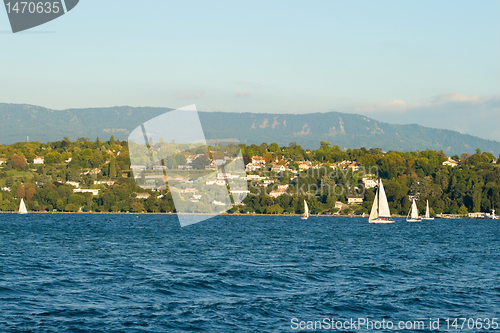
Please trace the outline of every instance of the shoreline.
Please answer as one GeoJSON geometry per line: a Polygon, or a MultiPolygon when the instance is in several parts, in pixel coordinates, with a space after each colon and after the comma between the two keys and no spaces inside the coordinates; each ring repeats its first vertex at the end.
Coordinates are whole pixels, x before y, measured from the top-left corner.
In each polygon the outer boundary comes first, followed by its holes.
{"type": "MultiPolygon", "coordinates": [[[[179,215],[178,213],[166,212],[64,212],[56,211],[52,212],[44,211],[28,211],[28,215],[31,214],[71,214],[94,215],[179,215]]],[[[253,213],[249,214],[235,213],[224,213],[213,215],[214,214],[198,213],[181,213],[181,215],[199,215],[222,216],[266,216],[270,217],[274,216],[279,217],[302,217],[302,214],[267,214],[253,213]]],[[[364,216],[358,215],[344,215],[336,214],[328,215],[319,214],[317,215],[311,215],[308,217],[330,217],[328,218],[338,217],[368,218],[368,215],[364,216]]],[[[436,219],[476,219],[465,216],[459,216],[455,214],[450,214],[448,215],[442,214],[439,216],[435,216],[436,219]]],[[[0,211],[0,214],[18,214],[18,211],[0,211]]],[[[398,215],[393,215],[392,218],[406,218],[406,216],[398,215]]]]}

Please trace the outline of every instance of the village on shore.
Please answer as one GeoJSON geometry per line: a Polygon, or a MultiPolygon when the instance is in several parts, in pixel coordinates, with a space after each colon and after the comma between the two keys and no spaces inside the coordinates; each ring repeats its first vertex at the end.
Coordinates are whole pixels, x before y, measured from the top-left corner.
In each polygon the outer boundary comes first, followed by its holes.
{"type": "Polygon", "coordinates": [[[36,212],[161,213],[175,213],[174,197],[178,196],[185,204],[183,212],[206,214],[214,213],[214,205],[230,214],[274,214],[299,215],[304,213],[302,202],[306,201],[311,215],[366,216],[373,202],[378,177],[383,179],[392,216],[406,216],[414,199],[422,213],[428,200],[431,215],[438,217],[456,217],[487,218],[494,207],[500,205],[500,169],[495,156],[477,149],[475,154],[447,156],[441,151],[428,150],[412,152],[383,151],[375,148],[343,149],[323,140],[317,150],[305,149],[294,143],[282,147],[275,143],[256,145],[215,144],[207,148],[197,145],[180,147],[172,143],[159,142],[151,147],[156,152],[171,151],[164,165],[149,168],[145,156],[142,163],[131,163],[128,141],[116,140],[112,137],[107,141],[91,141],[85,138],[45,143],[35,142],[22,142],[11,145],[0,145],[0,212],[16,212],[22,198],[28,210],[36,212]],[[209,201],[203,196],[207,190],[212,191],[229,190],[234,199],[232,203],[214,200],[209,201]],[[241,163],[244,172],[227,172],[229,163],[241,163]]]}

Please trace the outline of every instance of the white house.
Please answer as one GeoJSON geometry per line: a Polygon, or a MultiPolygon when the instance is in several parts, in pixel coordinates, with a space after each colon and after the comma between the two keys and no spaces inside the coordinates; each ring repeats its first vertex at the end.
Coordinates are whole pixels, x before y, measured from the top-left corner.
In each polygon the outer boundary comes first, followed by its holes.
{"type": "Polygon", "coordinates": [[[277,164],[272,167],[271,171],[276,172],[283,172],[287,170],[287,167],[283,165],[282,165],[277,164]]]}
{"type": "Polygon", "coordinates": [[[261,169],[262,165],[253,163],[248,163],[245,168],[245,171],[250,172],[257,171],[261,169]]]}
{"type": "Polygon", "coordinates": [[[447,165],[453,167],[455,167],[459,165],[459,162],[454,160],[450,157],[447,158],[449,159],[441,164],[443,165],[447,165]]]}
{"type": "Polygon", "coordinates": [[[41,157],[35,157],[33,161],[33,164],[44,164],[44,158],[43,156],[41,157]]]}
{"type": "Polygon", "coordinates": [[[110,186],[116,183],[116,180],[113,180],[110,179],[106,180],[98,180],[94,181],[94,184],[99,185],[106,185],[110,186]]]}
{"type": "Polygon", "coordinates": [[[365,177],[363,178],[362,179],[362,183],[363,183],[365,188],[373,188],[378,185],[376,180],[372,178],[365,177]]]}
{"type": "Polygon", "coordinates": [[[364,196],[354,195],[347,195],[346,197],[348,200],[348,204],[359,204],[363,202],[364,196]]]}
{"type": "Polygon", "coordinates": [[[261,165],[261,166],[265,165],[265,159],[263,157],[259,156],[252,156],[251,160],[253,164],[261,165]]]}

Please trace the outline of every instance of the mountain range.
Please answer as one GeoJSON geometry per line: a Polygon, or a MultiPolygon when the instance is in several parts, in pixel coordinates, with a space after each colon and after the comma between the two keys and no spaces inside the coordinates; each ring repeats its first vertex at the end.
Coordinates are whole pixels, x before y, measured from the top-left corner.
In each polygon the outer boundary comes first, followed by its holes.
{"type": "MultiPolygon", "coordinates": [[[[199,117],[207,140],[211,142],[256,144],[277,142],[281,145],[287,145],[293,141],[304,148],[317,149],[321,141],[328,141],[342,149],[363,147],[370,148],[381,148],[385,150],[410,151],[430,149],[442,150],[449,155],[475,152],[476,148],[495,154],[500,153],[500,142],[483,139],[454,131],[426,127],[415,124],[405,125],[389,124],[360,115],[336,112],[301,114],[277,114],[214,112],[199,112],[199,117]]],[[[74,140],[80,137],[86,137],[93,140],[98,137],[102,140],[106,140],[112,135],[117,139],[126,140],[130,132],[142,123],[172,110],[167,108],[139,107],[122,106],[118,107],[54,110],[32,105],[0,103],[0,114],[2,121],[0,127],[0,144],[10,144],[26,140],[43,142],[58,141],[65,137],[74,140]]]]}

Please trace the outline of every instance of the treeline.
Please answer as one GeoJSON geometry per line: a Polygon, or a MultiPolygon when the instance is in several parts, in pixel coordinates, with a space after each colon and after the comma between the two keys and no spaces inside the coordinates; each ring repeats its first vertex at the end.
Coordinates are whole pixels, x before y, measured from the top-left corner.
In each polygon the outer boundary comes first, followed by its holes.
{"type": "MultiPolygon", "coordinates": [[[[494,155],[477,150],[473,155],[452,156],[461,164],[455,167],[441,165],[447,158],[443,152],[430,150],[411,152],[383,152],[379,149],[352,149],[344,150],[324,140],[318,150],[306,150],[294,143],[284,147],[277,144],[213,146],[210,151],[232,154],[239,148],[242,152],[245,163],[250,163],[252,155],[262,156],[269,164],[277,160],[291,168],[297,170],[299,161],[309,161],[314,165],[322,165],[313,172],[306,170],[297,174],[290,171],[273,173],[268,165],[260,173],[268,176],[276,182],[266,186],[249,181],[250,195],[245,198],[242,205],[232,208],[231,212],[272,214],[285,212],[301,214],[303,210],[303,199],[307,201],[312,213],[336,212],[335,203],[339,201],[345,204],[349,194],[363,194],[364,201],[361,205],[341,206],[344,213],[368,213],[374,198],[374,189],[365,189],[359,184],[368,169],[374,171],[383,179],[391,211],[395,214],[405,215],[410,207],[410,196],[418,197],[418,208],[423,211],[427,200],[435,213],[489,212],[494,207],[500,207],[500,170],[494,155]],[[364,168],[358,171],[330,168],[335,163],[345,160],[356,161],[364,168]],[[268,195],[278,184],[289,185],[286,193],[275,198],[268,195]]],[[[25,199],[29,210],[38,211],[156,212],[176,212],[170,190],[152,191],[138,187],[131,176],[129,155],[127,142],[111,139],[107,141],[91,141],[81,138],[73,142],[67,139],[46,143],[34,142],[0,145],[0,188],[0,211],[16,211],[21,198],[25,199]],[[68,185],[67,181],[78,183],[80,188],[99,189],[99,194],[85,193],[74,193],[75,186],[68,185]],[[111,179],[116,182],[111,185],[98,185],[94,182],[102,179],[111,179]],[[33,164],[40,157],[44,158],[44,164],[33,164]]],[[[193,151],[186,150],[186,154],[196,154],[197,147],[193,147],[193,151]]]]}

